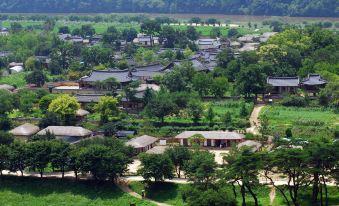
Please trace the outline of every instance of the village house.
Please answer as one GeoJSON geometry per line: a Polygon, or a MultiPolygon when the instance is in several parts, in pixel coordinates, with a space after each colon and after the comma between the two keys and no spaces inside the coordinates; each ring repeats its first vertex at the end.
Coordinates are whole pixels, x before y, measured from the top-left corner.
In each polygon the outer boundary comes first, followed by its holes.
{"type": "Polygon", "coordinates": [[[324,79],[318,74],[309,74],[307,78],[303,79],[301,82],[301,86],[305,92],[306,91],[308,93],[312,93],[314,97],[317,93],[319,93],[320,89],[324,88],[328,82],[324,79]]]}
{"type": "Polygon", "coordinates": [[[143,100],[145,92],[148,89],[150,89],[154,91],[158,91],[160,90],[160,86],[153,84],[141,84],[136,90],[136,94],[135,94],[133,99],[129,99],[125,97],[124,96],[121,100],[121,105],[124,110],[130,113],[136,113],[140,112],[144,109],[145,105],[143,100]]]}
{"type": "Polygon", "coordinates": [[[158,37],[153,36],[149,35],[142,34],[138,34],[136,39],[135,37],[134,41],[133,39],[133,43],[144,47],[150,47],[155,45],[159,45],[160,43],[160,38],[158,37]]]}
{"type": "Polygon", "coordinates": [[[1,28],[0,29],[0,36],[8,36],[9,34],[9,30],[7,28],[3,27],[1,28]]]}
{"type": "Polygon", "coordinates": [[[236,132],[224,131],[185,131],[176,136],[175,139],[176,139],[180,141],[180,145],[187,146],[191,146],[193,142],[195,142],[205,147],[212,147],[225,148],[230,147],[234,144],[237,144],[245,140],[245,135],[236,132]],[[196,136],[201,136],[203,139],[203,141],[198,140],[194,138],[196,136]]]}
{"type": "Polygon", "coordinates": [[[247,35],[245,35],[238,38],[238,41],[244,43],[248,43],[259,42],[260,36],[261,35],[253,34],[255,35],[249,34],[247,35]]]}
{"type": "Polygon", "coordinates": [[[154,137],[146,135],[142,135],[144,136],[137,137],[130,140],[125,144],[128,146],[129,146],[133,147],[136,154],[143,153],[141,152],[146,152],[154,147],[156,142],[158,141],[158,139],[154,137]]]}
{"type": "Polygon", "coordinates": [[[276,35],[277,34],[279,33],[277,32],[267,32],[263,33],[259,38],[259,41],[262,43],[267,42],[270,37],[271,39],[271,37],[276,35]]]}
{"type": "Polygon", "coordinates": [[[16,138],[23,141],[26,141],[34,135],[39,132],[40,128],[39,127],[29,123],[27,123],[10,130],[9,133],[11,134],[16,138]]]}
{"type": "Polygon", "coordinates": [[[130,70],[119,70],[115,69],[107,70],[95,70],[88,76],[82,77],[79,82],[81,88],[95,88],[97,83],[104,81],[110,78],[115,78],[122,87],[127,85],[133,81],[139,81],[142,83],[152,83],[154,77],[163,75],[171,69],[170,65],[165,66],[161,64],[150,64],[152,65],[141,66],[137,66],[130,70]]]}
{"type": "Polygon", "coordinates": [[[106,96],[102,94],[76,94],[75,96],[78,102],[83,105],[94,103],[98,103],[100,101],[101,97],[106,96]]]}
{"type": "Polygon", "coordinates": [[[56,136],[56,139],[60,139],[63,140],[72,144],[76,143],[85,138],[91,137],[93,133],[92,131],[86,129],[81,127],[69,126],[50,126],[46,128],[37,133],[37,135],[41,135],[39,136],[45,135],[48,133],[52,134],[56,136]]]}
{"type": "Polygon", "coordinates": [[[299,77],[268,77],[267,79],[267,83],[271,88],[269,89],[269,93],[275,95],[279,95],[285,93],[296,93],[296,92],[299,87],[300,81],[299,77]]]}
{"type": "Polygon", "coordinates": [[[219,38],[215,39],[199,39],[194,43],[198,46],[199,50],[216,49],[220,49],[222,46],[221,42],[219,38]]]}

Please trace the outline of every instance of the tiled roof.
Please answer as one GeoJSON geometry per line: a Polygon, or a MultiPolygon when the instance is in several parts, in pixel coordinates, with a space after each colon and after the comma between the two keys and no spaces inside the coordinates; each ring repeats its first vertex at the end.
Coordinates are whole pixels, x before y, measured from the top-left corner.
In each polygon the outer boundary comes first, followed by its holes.
{"type": "Polygon", "coordinates": [[[272,86],[277,87],[284,87],[282,86],[291,87],[298,87],[300,82],[299,77],[268,77],[266,82],[272,86]]]}
{"type": "Polygon", "coordinates": [[[310,74],[309,73],[308,78],[304,79],[301,83],[305,85],[322,85],[327,84],[327,81],[320,76],[321,75],[315,74],[310,74]]]}
{"type": "Polygon", "coordinates": [[[180,134],[175,137],[177,139],[187,139],[195,135],[201,135],[206,139],[215,139],[219,140],[223,139],[230,140],[240,140],[245,138],[246,137],[242,134],[236,132],[222,131],[186,131],[180,134]]]}

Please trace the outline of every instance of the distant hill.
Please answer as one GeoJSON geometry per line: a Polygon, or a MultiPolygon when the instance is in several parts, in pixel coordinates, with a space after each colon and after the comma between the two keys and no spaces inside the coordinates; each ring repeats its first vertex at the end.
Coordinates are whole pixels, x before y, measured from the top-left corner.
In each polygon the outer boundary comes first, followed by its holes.
{"type": "Polygon", "coordinates": [[[33,13],[78,13],[133,12],[162,13],[194,13],[217,14],[235,14],[258,15],[293,16],[324,17],[339,17],[339,0],[0,0],[0,12],[33,13]]]}

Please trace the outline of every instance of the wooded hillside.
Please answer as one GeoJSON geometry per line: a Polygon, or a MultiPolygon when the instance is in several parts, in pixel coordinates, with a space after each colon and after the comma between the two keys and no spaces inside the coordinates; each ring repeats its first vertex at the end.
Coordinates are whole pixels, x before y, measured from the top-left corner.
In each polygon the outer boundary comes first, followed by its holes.
{"type": "Polygon", "coordinates": [[[339,17],[339,5],[337,0],[184,0],[186,1],[178,0],[29,0],[1,0],[0,5],[0,12],[22,12],[31,13],[40,12],[44,13],[55,12],[93,13],[98,12],[140,12],[163,13],[197,13],[220,14],[237,14],[260,15],[290,16],[331,17],[339,17]]]}

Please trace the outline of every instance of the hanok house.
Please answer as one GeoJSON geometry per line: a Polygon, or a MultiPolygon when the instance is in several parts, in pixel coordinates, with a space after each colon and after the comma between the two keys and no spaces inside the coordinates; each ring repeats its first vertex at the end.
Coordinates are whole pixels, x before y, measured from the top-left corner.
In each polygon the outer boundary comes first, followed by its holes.
{"type": "Polygon", "coordinates": [[[220,49],[222,45],[220,41],[220,39],[200,39],[198,40],[194,43],[198,46],[199,50],[217,49],[220,49]]]}
{"type": "Polygon", "coordinates": [[[27,123],[13,129],[8,132],[13,135],[14,135],[14,137],[20,140],[26,141],[31,137],[37,133],[39,132],[40,128],[37,126],[27,123]]]}
{"type": "Polygon", "coordinates": [[[93,133],[92,131],[86,129],[81,127],[69,126],[50,126],[46,128],[37,133],[37,135],[46,135],[48,132],[56,136],[56,139],[61,139],[72,144],[76,143],[85,138],[91,137],[93,133]]]}
{"type": "Polygon", "coordinates": [[[132,139],[126,143],[129,146],[133,147],[135,151],[136,154],[143,153],[141,152],[146,152],[154,147],[158,139],[154,137],[146,135],[142,135],[144,136],[137,137],[133,139],[132,139]]]}
{"type": "Polygon", "coordinates": [[[160,43],[160,41],[159,37],[155,37],[150,35],[140,34],[139,34],[136,36],[138,37],[133,40],[134,45],[135,44],[137,44],[141,46],[148,47],[155,45],[159,45],[160,43]]]}
{"type": "Polygon", "coordinates": [[[128,85],[131,81],[132,83],[132,78],[131,73],[127,70],[93,70],[89,76],[82,77],[80,80],[80,87],[83,88],[95,88],[97,82],[101,82],[111,78],[115,78],[121,85],[122,86],[128,85]]]}
{"type": "Polygon", "coordinates": [[[180,141],[180,145],[187,146],[191,146],[193,142],[195,142],[194,136],[199,136],[203,137],[203,141],[201,142],[202,141],[196,142],[199,144],[206,147],[212,147],[225,148],[230,147],[234,144],[237,144],[243,141],[244,141],[245,137],[244,135],[236,132],[222,131],[186,131],[174,137],[180,141]]]}
{"type": "Polygon", "coordinates": [[[76,112],[76,116],[78,120],[83,120],[91,113],[83,109],[78,109],[76,112]]]}
{"type": "Polygon", "coordinates": [[[267,80],[267,84],[272,87],[271,88],[269,92],[274,95],[277,95],[285,93],[296,93],[296,92],[299,87],[300,81],[299,77],[268,77],[267,80]]]}
{"type": "Polygon", "coordinates": [[[325,87],[328,82],[324,79],[318,74],[309,74],[307,78],[301,81],[301,85],[304,90],[309,93],[312,93],[315,97],[318,92],[319,94],[320,89],[325,87]]]}

